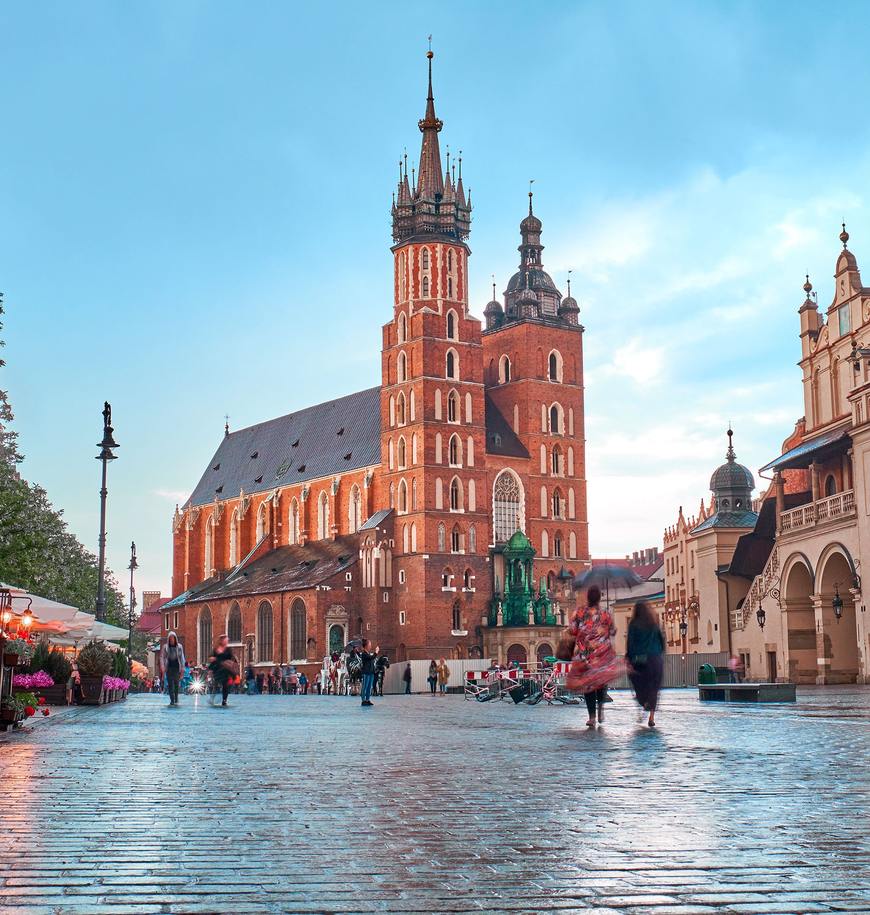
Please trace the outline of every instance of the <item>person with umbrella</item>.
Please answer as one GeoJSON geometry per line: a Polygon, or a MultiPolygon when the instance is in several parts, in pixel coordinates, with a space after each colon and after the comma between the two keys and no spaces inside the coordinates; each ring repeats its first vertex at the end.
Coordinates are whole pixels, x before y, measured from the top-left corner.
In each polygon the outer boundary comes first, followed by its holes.
{"type": "Polygon", "coordinates": [[[575,641],[575,649],[565,684],[570,690],[583,693],[588,712],[587,728],[604,722],[604,711],[605,691],[607,684],[621,673],[620,663],[614,650],[612,639],[615,629],[609,610],[600,608],[601,594],[599,586],[593,585],[588,589],[586,606],[575,611],[568,629],[575,641]]]}

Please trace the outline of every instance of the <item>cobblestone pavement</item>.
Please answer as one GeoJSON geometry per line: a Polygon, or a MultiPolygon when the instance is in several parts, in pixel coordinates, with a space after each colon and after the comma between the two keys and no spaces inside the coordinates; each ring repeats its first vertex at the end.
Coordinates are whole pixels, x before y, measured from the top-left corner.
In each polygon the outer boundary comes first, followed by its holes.
{"type": "Polygon", "coordinates": [[[759,913],[870,912],[870,770],[870,689],[801,690],[797,706],[700,706],[693,691],[666,692],[656,732],[641,728],[626,693],[617,693],[601,731],[585,730],[585,708],[466,703],[461,697],[388,697],[363,710],[352,697],[233,697],[227,711],[185,697],[179,710],[166,709],[164,697],[140,696],[108,707],[75,709],[0,740],[0,913],[62,913],[481,912],[681,913],[759,913]]]}

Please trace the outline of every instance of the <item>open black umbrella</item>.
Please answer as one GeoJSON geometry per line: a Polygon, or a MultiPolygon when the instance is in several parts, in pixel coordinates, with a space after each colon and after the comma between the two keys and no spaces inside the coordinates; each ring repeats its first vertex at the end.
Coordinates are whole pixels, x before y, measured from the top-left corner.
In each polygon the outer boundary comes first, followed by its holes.
{"type": "Polygon", "coordinates": [[[628,566],[613,564],[605,562],[594,566],[576,576],[574,582],[575,589],[587,589],[594,586],[605,592],[607,602],[609,607],[609,590],[611,586],[616,587],[632,588],[642,583],[642,579],[628,566]]]}

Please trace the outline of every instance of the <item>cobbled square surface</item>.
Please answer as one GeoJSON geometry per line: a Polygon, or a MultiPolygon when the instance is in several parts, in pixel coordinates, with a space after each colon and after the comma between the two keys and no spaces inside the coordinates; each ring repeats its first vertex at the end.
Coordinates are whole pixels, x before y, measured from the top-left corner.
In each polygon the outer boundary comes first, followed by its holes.
{"type": "Polygon", "coordinates": [[[603,728],[587,732],[585,708],[470,703],[461,697],[387,696],[366,710],[352,697],[232,696],[229,710],[183,696],[181,709],[167,709],[164,696],[139,696],[105,707],[72,709],[0,739],[0,913],[93,915],[131,913],[579,912],[584,913],[870,913],[870,689],[800,689],[797,705],[701,705],[691,689],[665,692],[656,731],[639,726],[630,696],[616,691],[603,728]]]}

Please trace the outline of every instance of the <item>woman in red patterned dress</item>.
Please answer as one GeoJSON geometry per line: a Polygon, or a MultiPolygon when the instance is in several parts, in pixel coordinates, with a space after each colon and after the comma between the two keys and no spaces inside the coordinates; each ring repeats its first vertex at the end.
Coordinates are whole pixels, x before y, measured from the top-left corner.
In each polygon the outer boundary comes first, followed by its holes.
{"type": "Polygon", "coordinates": [[[575,651],[565,685],[574,692],[583,692],[589,716],[586,727],[595,727],[596,721],[603,724],[604,718],[603,703],[607,684],[621,673],[621,663],[614,650],[612,640],[615,630],[612,618],[608,610],[602,610],[600,606],[601,595],[599,587],[593,586],[587,591],[587,605],[576,610],[569,625],[569,630],[575,639],[575,651]]]}

